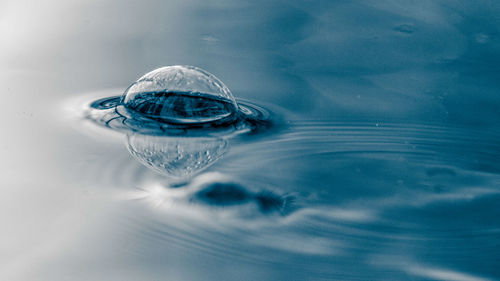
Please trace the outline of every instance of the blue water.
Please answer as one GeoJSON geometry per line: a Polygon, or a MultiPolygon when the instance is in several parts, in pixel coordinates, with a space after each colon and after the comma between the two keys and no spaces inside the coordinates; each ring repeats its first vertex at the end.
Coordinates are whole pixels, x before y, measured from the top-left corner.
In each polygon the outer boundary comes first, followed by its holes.
{"type": "Polygon", "coordinates": [[[0,280],[454,280],[479,281],[500,280],[500,165],[500,104],[498,70],[500,59],[500,5],[493,1],[213,1],[164,2],[54,1],[44,4],[10,1],[0,3],[0,85],[3,109],[0,113],[1,136],[0,219],[0,280]],[[93,107],[112,108],[113,102],[101,104],[91,102],[121,95],[132,82],[157,67],[180,64],[202,67],[220,78],[240,103],[272,123],[250,123],[214,133],[185,134],[183,130],[161,135],[153,123],[109,121],[114,111],[96,113],[93,107]],[[262,129],[238,134],[248,126],[262,129]]]}

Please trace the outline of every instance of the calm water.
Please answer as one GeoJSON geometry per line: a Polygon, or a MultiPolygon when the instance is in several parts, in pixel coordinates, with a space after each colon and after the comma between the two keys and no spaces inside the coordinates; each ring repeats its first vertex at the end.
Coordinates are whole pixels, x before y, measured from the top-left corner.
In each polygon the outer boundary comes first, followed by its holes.
{"type": "Polygon", "coordinates": [[[182,3],[152,0],[145,3],[102,1],[53,1],[36,4],[25,1],[0,2],[0,91],[3,108],[0,112],[1,187],[0,280],[450,280],[483,281],[500,279],[500,82],[500,5],[493,1],[254,1],[186,1],[182,3]],[[258,134],[242,136],[198,135],[193,137],[144,135],[139,132],[111,130],[85,118],[91,101],[122,94],[130,84],[145,73],[162,65],[197,65],[217,75],[239,99],[268,109],[277,125],[258,134]]]}

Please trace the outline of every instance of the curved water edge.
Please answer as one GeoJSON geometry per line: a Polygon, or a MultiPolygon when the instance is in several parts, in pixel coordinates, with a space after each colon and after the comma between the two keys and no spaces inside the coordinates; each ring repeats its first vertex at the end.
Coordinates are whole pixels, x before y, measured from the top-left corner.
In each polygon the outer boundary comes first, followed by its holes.
{"type": "Polygon", "coordinates": [[[88,108],[85,113],[85,117],[96,124],[115,130],[127,133],[130,132],[150,135],[167,136],[209,136],[230,137],[241,134],[253,134],[282,126],[280,119],[277,115],[251,102],[242,100],[238,100],[238,111],[233,119],[229,122],[204,122],[197,124],[187,124],[163,122],[152,118],[126,110],[121,103],[122,96],[115,96],[98,99],[90,103],[88,108]]]}

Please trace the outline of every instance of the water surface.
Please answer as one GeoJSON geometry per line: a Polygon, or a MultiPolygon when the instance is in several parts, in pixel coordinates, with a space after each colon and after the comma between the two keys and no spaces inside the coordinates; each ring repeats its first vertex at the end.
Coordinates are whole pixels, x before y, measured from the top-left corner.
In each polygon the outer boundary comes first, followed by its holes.
{"type": "Polygon", "coordinates": [[[259,1],[175,2],[53,1],[46,5],[17,1],[0,3],[0,80],[2,101],[0,150],[2,154],[0,186],[5,194],[1,197],[0,276],[2,280],[489,280],[499,280],[500,226],[499,110],[498,81],[500,8],[495,2],[395,1],[259,1]],[[256,134],[241,136],[160,136],[111,130],[84,117],[91,101],[122,94],[135,79],[157,67],[176,64],[200,66],[219,77],[239,100],[244,99],[271,111],[281,126],[256,134]]]}

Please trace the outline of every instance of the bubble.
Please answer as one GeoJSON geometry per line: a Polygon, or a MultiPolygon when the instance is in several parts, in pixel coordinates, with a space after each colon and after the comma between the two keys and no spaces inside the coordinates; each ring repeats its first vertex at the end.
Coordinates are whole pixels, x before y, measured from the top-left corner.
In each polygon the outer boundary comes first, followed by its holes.
{"type": "Polygon", "coordinates": [[[144,75],[131,85],[123,94],[121,103],[128,110],[141,116],[161,122],[178,125],[192,125],[210,123],[224,124],[233,122],[237,118],[238,106],[234,97],[230,91],[218,78],[206,71],[192,66],[182,66],[176,65],[159,68],[144,75]]]}
{"type": "Polygon", "coordinates": [[[271,132],[283,124],[277,115],[252,102],[240,99],[237,101],[230,91],[218,78],[204,70],[191,66],[166,66],[147,73],[127,88],[121,96],[112,96],[100,98],[89,103],[86,107],[85,118],[99,125],[129,134],[134,133],[155,136],[188,137],[216,137],[231,138],[237,135],[260,135],[265,132],[271,132]]]}

